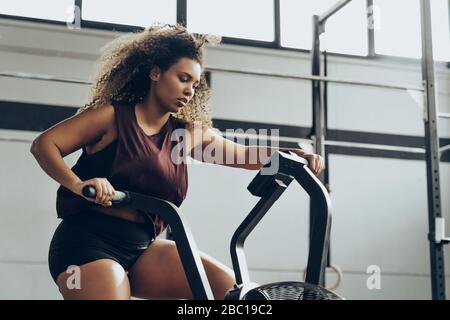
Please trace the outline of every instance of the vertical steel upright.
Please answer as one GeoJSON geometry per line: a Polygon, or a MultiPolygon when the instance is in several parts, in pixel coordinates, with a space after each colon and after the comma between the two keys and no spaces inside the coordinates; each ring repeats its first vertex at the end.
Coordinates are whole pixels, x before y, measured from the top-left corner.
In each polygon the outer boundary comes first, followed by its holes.
{"type": "Polygon", "coordinates": [[[428,213],[429,231],[428,236],[430,256],[432,299],[446,300],[445,283],[445,273],[444,254],[443,247],[449,241],[444,236],[443,228],[445,224],[442,215],[440,184],[440,175],[439,164],[440,160],[439,139],[437,129],[437,109],[436,105],[437,91],[435,80],[432,39],[431,15],[430,0],[420,0],[421,22],[422,48],[422,76],[424,88],[424,97],[425,107],[424,114],[426,162],[428,205],[428,213]]]}
{"type": "MultiPolygon", "coordinates": [[[[326,135],[325,124],[324,93],[323,82],[318,80],[312,80],[312,104],[313,124],[311,136],[314,142],[315,153],[325,158],[325,143],[326,135]]],[[[312,37],[311,60],[311,69],[312,75],[321,76],[320,45],[320,35],[325,32],[325,24],[328,19],[346,5],[352,1],[350,0],[340,0],[334,4],[334,5],[321,15],[314,15],[312,19],[312,37]]],[[[313,213],[318,209],[314,207],[314,202],[310,202],[310,226],[309,230],[311,236],[311,231],[314,223],[315,217],[313,213]]],[[[328,169],[326,165],[325,171],[318,177],[329,191],[328,181],[324,181],[327,176],[328,178],[328,169]]],[[[321,281],[320,285],[325,286],[325,267],[322,271],[321,281]]]]}

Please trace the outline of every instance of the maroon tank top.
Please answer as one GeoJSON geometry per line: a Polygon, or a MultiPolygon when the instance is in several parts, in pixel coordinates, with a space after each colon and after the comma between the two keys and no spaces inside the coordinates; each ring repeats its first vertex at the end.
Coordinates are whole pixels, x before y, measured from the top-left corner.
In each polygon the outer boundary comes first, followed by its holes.
{"type": "MultiPolygon", "coordinates": [[[[180,206],[186,196],[188,184],[187,166],[185,161],[179,164],[173,162],[171,158],[172,150],[178,154],[183,142],[181,133],[174,132],[175,129],[185,129],[185,122],[171,115],[159,133],[150,136],[146,134],[137,122],[134,105],[114,102],[115,118],[117,133],[117,139],[105,148],[93,154],[88,154],[84,147],[80,157],[71,169],[83,181],[97,177],[105,177],[116,190],[125,190],[162,198],[180,206]]],[[[88,210],[100,205],[89,201],[60,185],[57,191],[56,208],[58,217],[62,218],[88,210]]],[[[150,218],[154,225],[156,236],[164,230],[167,225],[155,212],[144,211],[144,216],[150,218]]]]}

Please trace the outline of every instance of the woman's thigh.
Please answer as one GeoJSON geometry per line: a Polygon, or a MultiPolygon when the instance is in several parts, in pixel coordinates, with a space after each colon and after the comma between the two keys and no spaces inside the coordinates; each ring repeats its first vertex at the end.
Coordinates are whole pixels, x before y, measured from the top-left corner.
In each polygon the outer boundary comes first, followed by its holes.
{"type": "Polygon", "coordinates": [[[70,272],[62,272],[57,279],[57,284],[61,293],[66,300],[88,300],[95,299],[103,300],[130,299],[130,284],[126,272],[120,264],[111,259],[99,259],[74,268],[69,268],[70,272]]]}
{"type": "MultiPolygon", "coordinates": [[[[192,294],[174,241],[159,239],[154,241],[144,253],[139,258],[130,270],[129,275],[132,296],[147,299],[192,299],[192,294]]],[[[201,259],[203,264],[215,298],[222,299],[227,291],[235,284],[234,273],[230,268],[213,258],[202,252],[200,252],[201,259]]]]}

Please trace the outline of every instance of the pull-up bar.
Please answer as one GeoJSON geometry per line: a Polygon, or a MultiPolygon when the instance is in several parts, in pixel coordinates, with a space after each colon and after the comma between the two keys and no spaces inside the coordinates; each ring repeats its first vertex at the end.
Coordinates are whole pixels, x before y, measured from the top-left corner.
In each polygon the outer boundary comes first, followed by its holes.
{"type": "Polygon", "coordinates": [[[318,21],[319,23],[323,23],[327,21],[326,20],[345,6],[353,0],[340,0],[325,12],[321,15],[319,16],[318,21]]]}

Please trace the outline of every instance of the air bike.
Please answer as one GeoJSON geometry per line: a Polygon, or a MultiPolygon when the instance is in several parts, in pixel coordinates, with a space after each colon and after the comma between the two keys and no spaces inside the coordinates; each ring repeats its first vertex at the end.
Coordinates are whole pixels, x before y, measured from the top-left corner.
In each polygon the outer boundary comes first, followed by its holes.
{"type": "MultiPolygon", "coordinates": [[[[319,285],[325,273],[326,262],[331,226],[331,216],[330,199],[327,191],[318,178],[309,170],[307,160],[294,154],[277,151],[261,169],[248,186],[250,193],[260,199],[236,230],[233,235],[230,246],[232,263],[236,279],[236,283],[225,296],[225,300],[338,300],[343,299],[339,295],[319,285]],[[254,283],[250,279],[244,251],[244,241],[294,179],[300,184],[310,197],[315,211],[312,215],[310,241],[305,282],[289,281],[272,283],[261,285],[254,283]]],[[[171,202],[150,196],[126,191],[116,191],[112,204],[120,204],[139,210],[156,213],[169,224],[192,292],[193,298],[203,300],[214,300],[213,294],[203,267],[197,246],[188,223],[180,209],[171,202]]],[[[83,191],[84,196],[95,198],[95,188],[91,186],[84,186],[83,191]]]]}

